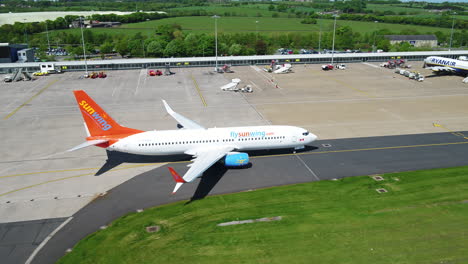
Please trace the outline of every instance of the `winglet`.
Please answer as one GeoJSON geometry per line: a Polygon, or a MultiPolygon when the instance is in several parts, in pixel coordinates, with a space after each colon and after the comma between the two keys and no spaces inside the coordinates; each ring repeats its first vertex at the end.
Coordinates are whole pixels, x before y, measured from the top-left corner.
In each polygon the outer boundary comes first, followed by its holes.
{"type": "Polygon", "coordinates": [[[165,100],[162,100],[163,103],[168,114],[172,116],[183,128],[188,129],[205,129],[204,127],[189,119],[172,110],[172,109],[165,100]]]}
{"type": "Polygon", "coordinates": [[[172,167],[168,167],[169,171],[171,172],[172,176],[176,182],[176,185],[172,193],[173,194],[175,194],[180,187],[181,187],[183,183],[187,183],[186,182],[172,167]]]}

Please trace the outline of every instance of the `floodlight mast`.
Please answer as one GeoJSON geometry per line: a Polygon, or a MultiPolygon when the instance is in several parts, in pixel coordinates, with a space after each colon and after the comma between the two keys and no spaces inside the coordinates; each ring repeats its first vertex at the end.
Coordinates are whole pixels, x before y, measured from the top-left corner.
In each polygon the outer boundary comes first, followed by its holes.
{"type": "Polygon", "coordinates": [[[51,48],[50,50],[50,43],[48,30],[47,21],[47,19],[45,23],[46,31],[48,46],[48,50],[50,53],[51,48]]]}
{"type": "Polygon", "coordinates": [[[256,25],[256,42],[258,42],[258,25],[259,21],[255,21],[256,25]]]}
{"type": "Polygon", "coordinates": [[[80,26],[82,38],[82,44],[84,57],[85,67],[85,75],[88,76],[87,60],[86,59],[85,45],[84,41],[83,26],[84,24],[83,19],[84,18],[80,17],[80,26]]]}
{"type": "Polygon", "coordinates": [[[218,69],[218,47],[217,30],[217,19],[221,17],[217,15],[213,15],[215,16],[211,17],[215,19],[215,70],[217,73],[218,69]]]}
{"type": "MultiPolygon", "coordinates": [[[[450,42],[449,47],[449,51],[451,51],[452,45],[453,34],[455,21],[455,17],[454,15],[453,18],[451,31],[450,42]]],[[[457,14],[455,13],[453,13],[453,15],[457,14]]]]}
{"type": "Polygon", "coordinates": [[[334,22],[333,35],[332,48],[332,52],[331,63],[333,66],[334,58],[334,52],[335,54],[334,50],[335,40],[336,22],[336,19],[337,15],[335,13],[334,18],[334,22]]]}

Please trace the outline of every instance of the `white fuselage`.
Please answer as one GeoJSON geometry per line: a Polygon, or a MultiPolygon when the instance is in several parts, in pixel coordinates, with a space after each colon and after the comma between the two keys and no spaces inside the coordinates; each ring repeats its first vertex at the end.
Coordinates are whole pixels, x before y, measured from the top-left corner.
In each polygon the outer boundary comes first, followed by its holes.
{"type": "Polygon", "coordinates": [[[215,146],[232,146],[237,151],[289,148],[300,148],[314,141],[317,137],[303,128],[290,126],[251,126],[247,127],[232,127],[220,128],[198,129],[187,129],[156,131],[151,131],[139,133],[122,139],[108,147],[107,149],[134,154],[147,155],[167,155],[186,154],[188,150],[209,148],[215,146]]]}
{"type": "Polygon", "coordinates": [[[424,61],[427,67],[428,66],[443,67],[447,67],[452,68],[455,72],[459,74],[466,75],[468,74],[468,61],[464,61],[453,59],[441,57],[432,56],[427,58],[424,61]]]}

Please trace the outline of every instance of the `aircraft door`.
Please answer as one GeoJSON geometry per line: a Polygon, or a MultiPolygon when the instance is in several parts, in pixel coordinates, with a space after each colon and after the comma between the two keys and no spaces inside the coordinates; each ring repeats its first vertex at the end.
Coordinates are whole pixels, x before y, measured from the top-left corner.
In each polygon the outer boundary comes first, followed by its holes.
{"type": "Polygon", "coordinates": [[[297,142],[297,136],[292,136],[292,142],[297,142]]]}

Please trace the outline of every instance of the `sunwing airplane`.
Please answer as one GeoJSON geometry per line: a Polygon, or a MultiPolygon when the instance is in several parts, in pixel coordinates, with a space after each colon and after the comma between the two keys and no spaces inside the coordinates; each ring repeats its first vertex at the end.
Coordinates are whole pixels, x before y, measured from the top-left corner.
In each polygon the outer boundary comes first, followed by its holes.
{"type": "Polygon", "coordinates": [[[187,118],[173,111],[169,105],[163,100],[166,110],[179,124],[184,129],[174,130],[152,131],[143,131],[121,126],[114,120],[82,90],[74,91],[79,108],[85,122],[85,128],[87,133],[86,142],[68,150],[72,151],[94,145],[108,150],[143,155],[171,155],[184,154],[194,156],[193,163],[188,165],[189,169],[182,178],[171,166],[169,169],[176,183],[173,194],[181,187],[183,183],[192,182],[215,163],[222,160],[227,167],[242,167],[249,163],[249,155],[240,151],[292,148],[301,149],[316,140],[317,136],[300,127],[288,126],[260,126],[213,128],[206,128],[187,118]]]}
{"type": "Polygon", "coordinates": [[[468,61],[465,61],[447,58],[441,57],[432,56],[427,58],[424,61],[424,68],[430,69],[435,72],[438,73],[453,73],[462,75],[467,76],[468,74],[468,61]]]}

